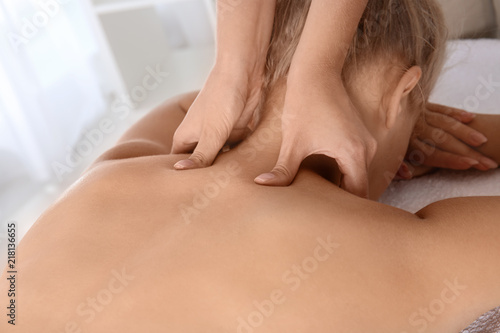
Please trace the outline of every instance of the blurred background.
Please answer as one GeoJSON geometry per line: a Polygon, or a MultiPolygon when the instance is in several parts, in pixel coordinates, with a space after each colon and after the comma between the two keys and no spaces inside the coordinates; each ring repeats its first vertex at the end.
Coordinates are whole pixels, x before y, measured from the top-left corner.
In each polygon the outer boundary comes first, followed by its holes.
{"type": "MultiPolygon", "coordinates": [[[[43,211],[70,185],[78,178],[83,170],[104,151],[112,146],[123,132],[148,111],[166,99],[182,92],[200,89],[213,63],[214,53],[215,0],[0,0],[0,242],[5,239],[8,221],[17,221],[19,238],[25,233],[43,211]]],[[[441,0],[445,11],[451,38],[495,38],[499,36],[500,0],[441,0]]],[[[233,0],[225,0],[230,7],[233,0]]]]}
{"type": "Polygon", "coordinates": [[[214,56],[215,4],[212,0],[0,0],[0,217],[1,225],[0,236],[4,235],[7,221],[17,221],[20,237],[24,234],[39,215],[71,184],[78,178],[83,170],[104,151],[113,145],[122,133],[149,110],[166,99],[183,92],[200,89],[212,65],[214,56]]]}

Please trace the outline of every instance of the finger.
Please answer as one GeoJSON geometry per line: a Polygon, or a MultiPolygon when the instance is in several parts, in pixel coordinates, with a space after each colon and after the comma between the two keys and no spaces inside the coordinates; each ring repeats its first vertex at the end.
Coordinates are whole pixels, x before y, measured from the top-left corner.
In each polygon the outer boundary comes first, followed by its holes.
{"type": "Polygon", "coordinates": [[[373,138],[372,138],[368,141],[367,142],[365,148],[365,153],[364,155],[366,159],[366,164],[367,170],[375,157],[378,148],[378,144],[377,141],[373,138]]]}
{"type": "Polygon", "coordinates": [[[410,162],[403,161],[394,179],[397,180],[410,180],[416,177],[419,177],[429,173],[435,170],[437,168],[432,167],[422,166],[415,166],[408,163],[410,162]]]}
{"type": "Polygon", "coordinates": [[[174,141],[172,146],[171,153],[172,154],[181,154],[193,152],[198,142],[194,142],[190,143],[179,140],[178,141],[174,141]]]}
{"type": "Polygon", "coordinates": [[[413,178],[413,174],[411,173],[410,169],[406,163],[406,162],[403,161],[395,177],[394,176],[394,180],[409,180],[413,178]]]}
{"type": "Polygon", "coordinates": [[[440,150],[440,149],[418,139],[413,139],[410,150],[407,157],[408,161],[413,165],[418,166],[423,166],[421,165],[432,167],[445,168],[459,170],[466,170],[479,165],[479,161],[467,157],[440,150]]]}
{"type": "Polygon", "coordinates": [[[196,132],[186,130],[182,123],[175,132],[173,138],[171,154],[178,154],[191,153],[195,148],[199,139],[199,135],[196,134],[196,132]]]}
{"type": "Polygon", "coordinates": [[[427,109],[430,111],[440,113],[446,115],[455,119],[463,123],[470,123],[476,116],[476,114],[460,109],[450,107],[442,105],[430,103],[427,104],[427,109]]]}
{"type": "Polygon", "coordinates": [[[293,145],[286,147],[282,146],[278,160],[273,170],[269,173],[262,174],[255,178],[254,180],[257,184],[269,186],[287,186],[292,183],[305,156],[290,148],[294,146],[293,145]]]}
{"type": "Polygon", "coordinates": [[[415,167],[410,165],[409,168],[410,168],[410,172],[413,178],[419,177],[432,172],[436,170],[437,168],[425,166],[417,166],[415,167]]]}
{"type": "Polygon", "coordinates": [[[351,193],[360,197],[365,198],[369,198],[368,170],[366,162],[364,160],[360,163],[360,159],[349,159],[337,158],[337,162],[340,170],[343,175],[342,185],[341,183],[342,188],[351,193]]]}
{"type": "Polygon", "coordinates": [[[377,147],[377,141],[373,139],[367,141],[366,144],[360,144],[348,146],[344,145],[343,149],[337,152],[338,156],[329,156],[335,159],[343,176],[341,185],[343,189],[353,194],[363,198],[369,198],[369,190],[368,169],[376,153],[377,147]]]}
{"type": "Polygon", "coordinates": [[[377,151],[377,142],[373,137],[369,140],[367,140],[365,144],[357,147],[353,147],[337,158],[337,162],[343,175],[343,188],[349,192],[363,198],[369,198],[369,184],[368,171],[377,151]]]}
{"type": "Polygon", "coordinates": [[[439,113],[434,113],[430,112],[426,116],[427,123],[437,128],[439,128],[451,134],[457,138],[470,145],[475,147],[484,144],[489,140],[483,134],[464,124],[460,122],[455,119],[451,118],[439,113]]]}
{"type": "Polygon", "coordinates": [[[246,128],[235,128],[231,133],[227,141],[227,143],[232,145],[242,141],[249,136],[252,132],[248,127],[246,128]]]}
{"type": "Polygon", "coordinates": [[[485,171],[499,167],[496,162],[485,156],[462,142],[451,135],[439,129],[433,129],[434,136],[439,136],[439,141],[435,146],[440,149],[435,152],[439,154],[440,151],[445,151],[456,155],[460,155],[474,160],[478,162],[478,164],[473,166],[480,170],[485,171]]]}
{"type": "Polygon", "coordinates": [[[227,136],[222,135],[222,133],[217,133],[213,131],[209,132],[205,132],[201,137],[194,151],[188,159],[177,162],[173,167],[178,170],[183,170],[201,168],[207,167],[211,165],[217,156],[227,140],[227,136]]]}

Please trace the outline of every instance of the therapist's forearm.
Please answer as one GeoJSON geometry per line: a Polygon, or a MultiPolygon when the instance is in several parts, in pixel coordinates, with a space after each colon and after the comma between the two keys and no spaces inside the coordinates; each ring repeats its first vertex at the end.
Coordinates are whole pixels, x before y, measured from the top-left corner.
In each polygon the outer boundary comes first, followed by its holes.
{"type": "Polygon", "coordinates": [[[348,51],[357,28],[368,1],[366,0],[312,0],[311,6],[301,39],[293,60],[291,70],[291,75],[296,74],[297,77],[306,76],[310,74],[331,75],[335,75],[340,76],[346,57],[348,51]]]}
{"type": "Polygon", "coordinates": [[[271,37],[275,12],[276,0],[217,0],[217,53],[215,70],[224,72],[231,75],[247,74],[252,75],[263,75],[267,53],[271,37]]]}

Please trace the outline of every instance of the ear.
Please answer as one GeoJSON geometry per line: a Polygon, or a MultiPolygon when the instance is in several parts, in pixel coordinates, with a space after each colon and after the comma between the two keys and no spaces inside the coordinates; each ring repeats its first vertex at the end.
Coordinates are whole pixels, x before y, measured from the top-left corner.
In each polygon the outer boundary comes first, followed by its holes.
{"type": "Polygon", "coordinates": [[[409,95],[418,84],[422,75],[422,71],[420,67],[416,66],[413,66],[404,73],[391,97],[390,102],[389,109],[387,110],[386,125],[388,129],[392,128],[396,122],[397,118],[400,116],[403,111],[402,104],[403,99],[409,95]]]}

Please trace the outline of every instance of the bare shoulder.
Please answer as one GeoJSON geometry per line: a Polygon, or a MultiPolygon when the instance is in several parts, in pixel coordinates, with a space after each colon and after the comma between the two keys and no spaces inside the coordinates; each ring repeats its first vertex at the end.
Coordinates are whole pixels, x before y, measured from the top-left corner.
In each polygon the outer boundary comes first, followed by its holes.
{"type": "Polygon", "coordinates": [[[467,286],[463,299],[471,302],[470,311],[475,311],[478,316],[500,304],[500,287],[498,280],[500,273],[500,205],[500,197],[463,197],[440,201],[432,204],[419,211],[417,215],[426,223],[434,225],[433,231],[427,233],[426,242],[421,245],[429,247],[430,258],[429,263],[436,269],[454,276],[446,277],[457,279],[467,286]]]}
{"type": "Polygon", "coordinates": [[[477,227],[477,222],[483,222],[486,224],[498,225],[500,232],[500,197],[496,196],[491,196],[489,197],[462,197],[443,200],[431,204],[425,207],[415,214],[421,218],[428,219],[438,219],[443,222],[460,221],[466,223],[473,219],[475,223],[473,224],[477,227]]]}
{"type": "MultiPolygon", "coordinates": [[[[444,249],[448,248],[456,254],[455,258],[461,258],[461,262],[465,264],[467,260],[472,260],[466,264],[474,266],[479,263],[495,268],[498,277],[500,273],[500,263],[497,259],[500,255],[500,197],[463,197],[439,201],[428,206],[419,211],[416,215],[434,226],[434,232],[428,236],[444,249]]],[[[465,268],[471,269],[471,266],[465,268]]]]}
{"type": "Polygon", "coordinates": [[[196,91],[177,96],[167,100],[162,104],[151,111],[132,127],[123,135],[115,146],[111,148],[98,158],[89,169],[91,169],[102,162],[148,156],[165,155],[170,154],[174,132],[182,121],[191,105],[199,93],[196,91]]]}

